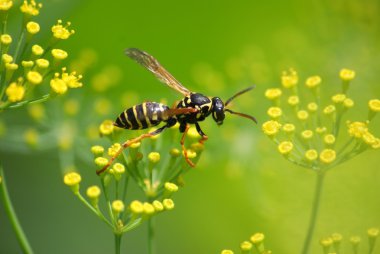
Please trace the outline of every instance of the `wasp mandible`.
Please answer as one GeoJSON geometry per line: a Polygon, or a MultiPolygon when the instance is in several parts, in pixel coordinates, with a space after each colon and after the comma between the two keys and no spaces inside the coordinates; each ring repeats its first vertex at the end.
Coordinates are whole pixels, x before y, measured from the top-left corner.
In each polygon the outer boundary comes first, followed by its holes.
{"type": "Polygon", "coordinates": [[[139,130],[153,127],[164,121],[165,125],[152,132],[143,134],[138,137],[126,141],[118,152],[109,160],[108,164],[101,169],[97,171],[98,175],[105,171],[121,153],[125,149],[134,143],[139,142],[143,139],[151,137],[160,133],[166,129],[173,126],[178,122],[180,132],[183,133],[180,142],[186,161],[190,166],[194,167],[193,162],[188,158],[186,149],[184,145],[186,133],[189,131],[190,124],[194,124],[198,133],[202,137],[199,141],[202,145],[208,138],[201,128],[199,122],[204,120],[211,115],[215,122],[219,125],[223,124],[225,117],[225,112],[247,118],[257,123],[256,119],[252,116],[243,113],[235,112],[227,108],[230,102],[237,97],[251,90],[254,86],[249,87],[235,94],[224,103],[219,97],[209,97],[199,93],[192,92],[186,88],[178,81],[165,69],[161,65],[156,59],[147,53],[136,48],[130,48],[125,51],[127,56],[134,60],[152,73],[162,82],[185,96],[175,107],[171,108],[161,103],[153,102],[144,102],[141,104],[135,105],[127,109],[120,114],[114,123],[115,126],[130,130],[139,130]]]}

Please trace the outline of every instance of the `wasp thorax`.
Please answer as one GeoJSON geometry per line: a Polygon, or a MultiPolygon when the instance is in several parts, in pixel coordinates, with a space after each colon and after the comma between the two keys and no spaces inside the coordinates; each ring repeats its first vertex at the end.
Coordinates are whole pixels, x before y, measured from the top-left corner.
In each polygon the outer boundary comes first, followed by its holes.
{"type": "Polygon", "coordinates": [[[224,108],[224,104],[222,100],[218,97],[213,97],[212,100],[212,116],[216,123],[219,125],[223,124],[223,121],[225,117],[224,108]]]}

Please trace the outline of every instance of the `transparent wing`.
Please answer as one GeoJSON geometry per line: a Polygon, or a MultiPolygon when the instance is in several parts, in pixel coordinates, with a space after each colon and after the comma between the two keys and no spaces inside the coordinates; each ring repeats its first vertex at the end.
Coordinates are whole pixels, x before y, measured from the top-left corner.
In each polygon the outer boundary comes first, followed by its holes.
{"type": "Polygon", "coordinates": [[[185,96],[190,94],[191,92],[186,88],[178,81],[165,69],[164,69],[156,59],[147,53],[136,48],[130,48],[125,51],[127,56],[134,60],[141,65],[154,74],[160,81],[179,92],[185,96]]]}

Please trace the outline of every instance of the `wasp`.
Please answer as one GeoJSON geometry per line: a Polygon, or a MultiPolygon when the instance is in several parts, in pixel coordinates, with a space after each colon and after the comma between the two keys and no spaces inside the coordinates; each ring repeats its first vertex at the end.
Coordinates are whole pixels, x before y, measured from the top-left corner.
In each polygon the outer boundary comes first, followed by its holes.
{"type": "Polygon", "coordinates": [[[123,111],[117,118],[114,123],[115,126],[130,130],[140,130],[156,126],[163,122],[166,124],[152,132],[143,134],[138,137],[128,140],[122,144],[121,148],[109,161],[103,168],[97,171],[98,175],[105,171],[121,153],[124,149],[128,147],[132,144],[156,135],[179,122],[179,130],[182,134],[180,142],[186,161],[190,166],[194,167],[194,163],[188,158],[186,149],[184,145],[186,133],[187,133],[191,124],[195,125],[197,131],[202,138],[198,141],[202,144],[209,138],[202,130],[199,123],[211,115],[214,120],[218,125],[222,125],[225,118],[226,112],[249,119],[257,123],[257,120],[252,116],[246,114],[233,111],[227,107],[233,99],[251,90],[254,86],[249,87],[237,93],[224,102],[218,97],[209,97],[200,93],[192,92],[186,88],[178,81],[153,57],[147,53],[136,48],[128,48],[125,52],[126,55],[155,75],[157,79],[171,88],[182,94],[185,97],[172,107],[170,107],[161,103],[148,101],[131,107],[123,111]]]}

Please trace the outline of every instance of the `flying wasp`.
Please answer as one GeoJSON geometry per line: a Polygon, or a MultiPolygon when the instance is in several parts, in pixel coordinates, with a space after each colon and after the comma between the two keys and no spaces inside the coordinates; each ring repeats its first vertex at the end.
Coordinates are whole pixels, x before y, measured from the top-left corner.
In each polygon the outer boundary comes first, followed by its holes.
{"type": "Polygon", "coordinates": [[[189,131],[190,124],[194,124],[201,138],[199,141],[202,145],[208,138],[202,130],[199,123],[211,115],[214,120],[218,125],[222,125],[225,118],[225,112],[247,118],[257,123],[256,119],[252,116],[243,113],[235,112],[227,108],[230,102],[237,97],[251,90],[254,86],[249,87],[235,94],[224,103],[219,97],[209,97],[199,93],[192,92],[186,88],[178,81],[165,69],[161,65],[156,59],[147,53],[136,48],[130,48],[125,51],[126,55],[141,65],[155,75],[160,81],[182,94],[184,97],[177,105],[171,108],[161,103],[153,102],[145,102],[131,107],[122,112],[113,124],[118,127],[130,130],[139,130],[148,128],[159,125],[162,121],[166,124],[152,132],[143,134],[138,137],[128,140],[122,144],[121,149],[109,160],[108,164],[96,172],[100,174],[106,170],[121,153],[125,149],[134,143],[139,142],[143,139],[154,136],[173,126],[178,122],[180,132],[183,133],[180,142],[186,161],[190,166],[194,167],[194,163],[188,158],[186,149],[184,145],[186,133],[189,131]]]}

